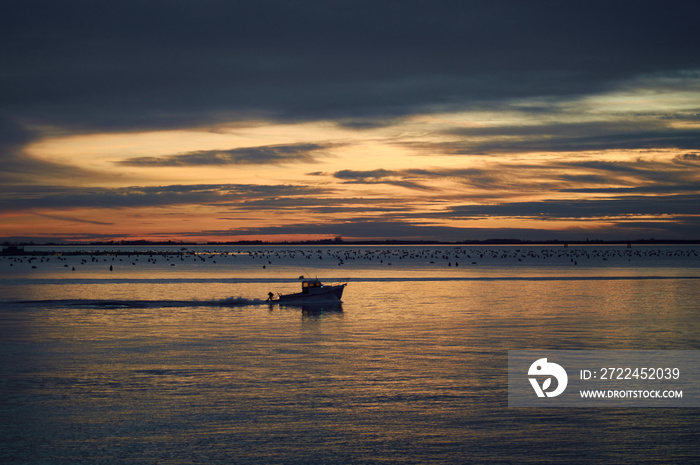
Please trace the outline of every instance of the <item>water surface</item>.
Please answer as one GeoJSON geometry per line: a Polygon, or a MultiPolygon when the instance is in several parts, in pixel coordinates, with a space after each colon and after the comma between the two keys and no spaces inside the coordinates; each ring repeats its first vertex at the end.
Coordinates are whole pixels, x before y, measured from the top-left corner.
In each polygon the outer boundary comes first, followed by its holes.
{"type": "Polygon", "coordinates": [[[407,247],[314,247],[213,247],[158,249],[152,254],[106,255],[104,249],[63,249],[80,255],[22,258],[0,257],[0,367],[2,463],[143,463],[147,464],[190,463],[698,463],[699,409],[516,409],[507,407],[507,350],[521,349],[700,349],[698,249],[691,247],[407,247]],[[348,283],[341,307],[304,309],[264,304],[267,292],[296,292],[299,274],[348,283]]]}

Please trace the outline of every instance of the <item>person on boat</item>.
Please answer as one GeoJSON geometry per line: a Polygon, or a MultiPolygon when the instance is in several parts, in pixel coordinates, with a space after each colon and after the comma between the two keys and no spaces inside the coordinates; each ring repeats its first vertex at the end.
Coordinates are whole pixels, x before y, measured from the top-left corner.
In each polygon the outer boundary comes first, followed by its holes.
{"type": "Polygon", "coordinates": [[[266,301],[272,301],[274,296],[273,292],[268,292],[268,299],[267,297],[266,301]]]}

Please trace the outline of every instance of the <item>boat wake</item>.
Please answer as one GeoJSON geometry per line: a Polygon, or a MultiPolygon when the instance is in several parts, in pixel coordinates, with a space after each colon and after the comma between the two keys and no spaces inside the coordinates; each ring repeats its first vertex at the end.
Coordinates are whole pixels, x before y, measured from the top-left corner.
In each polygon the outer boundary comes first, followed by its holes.
{"type": "Polygon", "coordinates": [[[199,301],[197,300],[118,300],[110,299],[106,300],[90,299],[71,299],[18,301],[13,303],[22,305],[61,308],[83,308],[106,309],[135,308],[162,308],[185,307],[234,307],[257,306],[267,305],[270,303],[260,299],[250,299],[242,297],[229,297],[224,299],[199,301]]]}

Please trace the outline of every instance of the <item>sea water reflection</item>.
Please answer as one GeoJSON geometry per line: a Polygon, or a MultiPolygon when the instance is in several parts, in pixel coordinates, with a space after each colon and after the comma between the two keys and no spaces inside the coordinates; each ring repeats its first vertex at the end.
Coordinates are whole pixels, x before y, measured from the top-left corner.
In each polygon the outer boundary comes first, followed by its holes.
{"type": "MultiPolygon", "coordinates": [[[[68,284],[59,303],[4,301],[1,314],[2,400],[2,463],[475,463],[697,463],[700,428],[697,409],[513,409],[507,407],[507,350],[516,349],[700,349],[697,281],[692,279],[573,279],[579,271],[564,270],[563,280],[358,280],[347,287],[341,311],[313,311],[239,301],[226,305],[187,305],[188,298],[212,303],[233,295],[252,299],[275,287],[298,284],[282,282],[239,283],[150,281],[110,282],[105,280],[68,284]],[[98,305],[110,298],[144,305],[98,305]],[[75,302],[89,297],[91,304],[75,302]]],[[[10,290],[39,301],[61,295],[61,286],[54,282],[47,285],[29,281],[10,290]]]]}

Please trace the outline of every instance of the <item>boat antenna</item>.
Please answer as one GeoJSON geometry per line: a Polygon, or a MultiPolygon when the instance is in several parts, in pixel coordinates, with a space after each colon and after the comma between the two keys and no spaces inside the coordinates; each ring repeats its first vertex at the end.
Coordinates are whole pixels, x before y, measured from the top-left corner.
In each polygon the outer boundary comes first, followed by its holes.
{"type": "MultiPolygon", "coordinates": [[[[294,255],[292,255],[292,257],[296,264],[298,266],[304,271],[304,275],[306,275],[310,276],[310,275],[306,269],[297,261],[294,255]]],[[[302,279],[303,277],[303,276],[299,278],[302,279]]]]}

